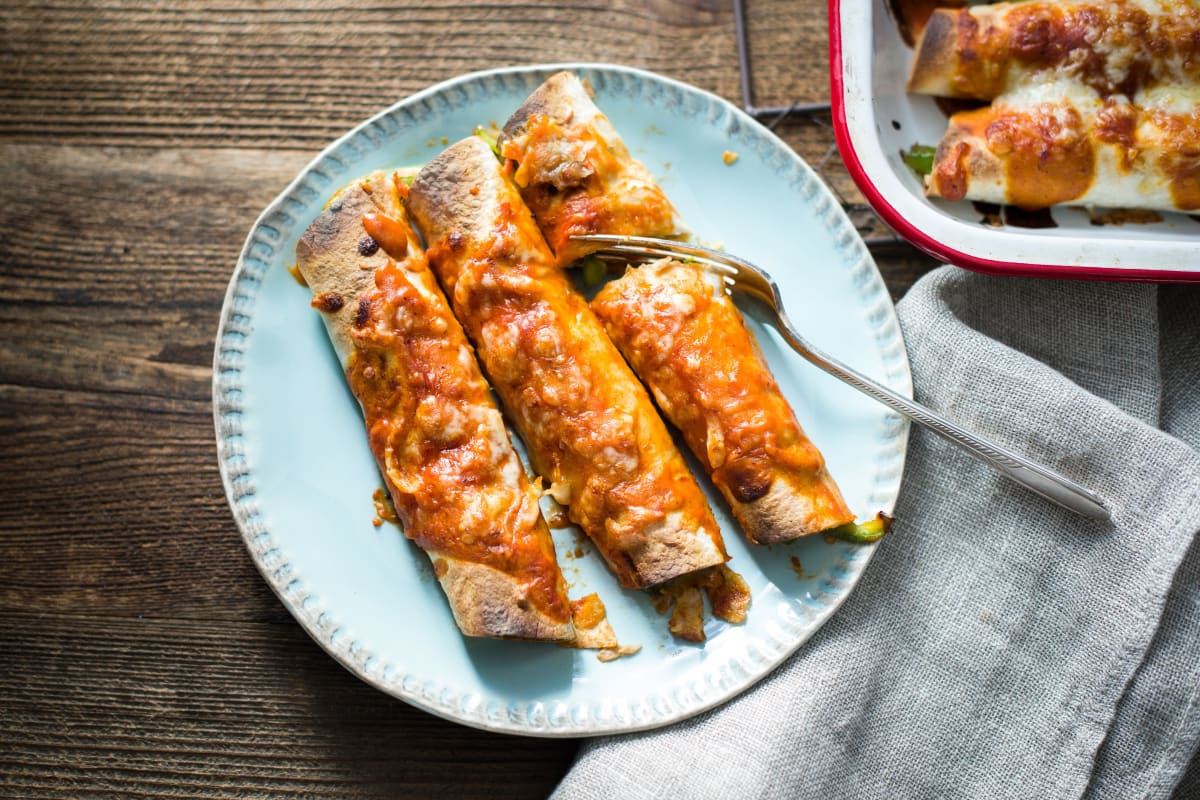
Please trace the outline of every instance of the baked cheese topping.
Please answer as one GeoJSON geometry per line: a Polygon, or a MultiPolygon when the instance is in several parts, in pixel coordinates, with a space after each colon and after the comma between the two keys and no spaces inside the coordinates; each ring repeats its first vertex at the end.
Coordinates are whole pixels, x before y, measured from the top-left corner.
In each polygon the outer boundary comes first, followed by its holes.
{"type": "MultiPolygon", "coordinates": [[[[520,580],[527,601],[554,621],[568,621],[571,613],[549,533],[540,515],[537,493],[528,482],[461,329],[434,283],[423,258],[417,256],[398,266],[390,257],[375,273],[375,287],[361,297],[351,335],[353,347],[346,366],[349,383],[364,412],[370,442],[406,534],[427,552],[490,566],[520,580]]],[[[395,236],[402,220],[374,221],[375,231],[388,230],[395,236]]],[[[389,242],[391,252],[399,250],[398,237],[389,242]]]]}
{"type": "Polygon", "coordinates": [[[563,76],[573,102],[572,111],[561,119],[549,113],[533,113],[521,123],[519,132],[503,139],[500,153],[513,163],[512,177],[541,228],[560,266],[569,264],[596,247],[570,242],[573,235],[602,233],[668,236],[679,233],[675,210],[646,168],[629,154],[626,146],[605,115],[598,111],[574,76],[563,76]]]}
{"type": "Polygon", "coordinates": [[[432,240],[428,255],[494,386],[527,444],[534,469],[549,482],[548,492],[567,507],[568,516],[591,537],[625,587],[643,587],[680,573],[646,580],[645,562],[668,558],[670,549],[700,546],[708,553],[693,569],[726,560],[720,533],[702,494],[645,393],[603,331],[602,326],[553,259],[529,213],[509,181],[503,179],[496,218],[484,237],[453,231],[432,240]]]}
{"type": "MultiPolygon", "coordinates": [[[[1022,207],[1037,207],[1073,201],[1083,197],[1092,186],[1095,176],[1095,149],[1078,111],[1072,105],[1044,103],[1025,109],[995,107],[957,114],[951,120],[951,128],[971,137],[1003,162],[1005,171],[1003,178],[1007,202],[1022,207]]],[[[958,140],[946,158],[935,158],[935,167],[930,179],[939,196],[952,200],[965,198],[971,181],[968,156],[970,145],[958,140]]]]}
{"type": "Polygon", "coordinates": [[[823,457],[801,429],[731,300],[723,293],[718,279],[697,269],[668,259],[628,270],[623,277],[605,285],[591,304],[617,345],[652,392],[663,412],[681,432],[737,515],[740,506],[763,498],[777,481],[813,500],[813,520],[796,520],[796,525],[812,526],[808,532],[836,526],[854,518],[826,473],[823,457]]]}
{"type": "Polygon", "coordinates": [[[1173,114],[1157,109],[1147,112],[1144,123],[1137,125],[1138,142],[1153,143],[1157,152],[1157,161],[1161,172],[1167,179],[1170,193],[1175,207],[1182,210],[1195,211],[1200,210],[1200,106],[1196,106],[1190,114],[1173,114]]]}
{"type": "Polygon", "coordinates": [[[1021,104],[1018,94],[1003,96],[989,107],[952,115],[947,135],[938,149],[928,186],[933,194],[952,200],[968,197],[1034,208],[1067,202],[1191,211],[1200,209],[1200,103],[1188,111],[1178,112],[1178,99],[1144,109],[1117,96],[1102,100],[1094,95],[1077,104],[1068,101],[1021,104]],[[973,170],[972,150],[981,149],[1001,166],[1001,174],[981,174],[973,170]],[[994,194],[985,196],[985,184],[993,187],[994,194]]]}
{"type": "MultiPolygon", "coordinates": [[[[1156,84],[1193,85],[1200,80],[1200,6],[1193,2],[1157,2],[1153,0],[1109,0],[1105,2],[1052,2],[1008,3],[937,13],[950,17],[959,56],[955,74],[951,77],[952,96],[989,100],[1007,91],[1027,72],[1048,69],[1058,70],[1103,95],[1123,94],[1131,98],[1140,88],[1156,84]]],[[[936,23],[925,35],[938,36],[936,23]]]]}
{"type": "Polygon", "coordinates": [[[990,107],[953,114],[925,184],[930,194],[952,200],[967,198],[1037,208],[1065,203],[1185,211],[1200,210],[1200,4],[1134,0],[1100,2],[1037,2],[979,7],[935,14],[919,49],[912,80],[918,91],[991,100],[990,107]]]}

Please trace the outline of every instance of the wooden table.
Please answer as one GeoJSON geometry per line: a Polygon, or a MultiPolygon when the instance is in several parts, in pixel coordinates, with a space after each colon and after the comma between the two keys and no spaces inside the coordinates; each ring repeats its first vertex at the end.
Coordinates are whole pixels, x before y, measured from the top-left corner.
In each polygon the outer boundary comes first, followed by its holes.
{"type": "MultiPolygon", "coordinates": [[[[714,0],[562,0],[553,6],[509,0],[425,0],[418,4],[318,0],[130,3],[119,0],[4,0],[0,6],[0,514],[0,794],[8,796],[544,797],[569,767],[578,742],[497,736],[445,722],[367,687],[326,656],[291,619],[254,569],[228,510],[217,469],[210,392],[212,350],[222,298],[244,237],[259,212],[320,148],[361,119],[417,90],[463,72],[513,64],[575,60],[605,61],[649,68],[739,101],[739,67],[732,5],[714,0]]],[[[820,0],[746,0],[754,102],[760,106],[825,100],[828,92],[825,9],[820,0]]],[[[779,131],[851,203],[862,202],[837,158],[827,115],[781,121],[779,131]]],[[[903,244],[876,247],[876,258],[895,297],[933,262],[903,244]]],[[[872,240],[890,235],[858,211],[872,240]]]]}

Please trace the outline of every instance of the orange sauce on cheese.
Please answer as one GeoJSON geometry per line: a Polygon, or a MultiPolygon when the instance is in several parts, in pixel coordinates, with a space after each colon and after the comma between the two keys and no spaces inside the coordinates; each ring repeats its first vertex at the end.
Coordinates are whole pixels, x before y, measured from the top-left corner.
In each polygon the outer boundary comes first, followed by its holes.
{"type": "Polygon", "coordinates": [[[1118,169],[1126,173],[1132,172],[1135,160],[1138,155],[1135,133],[1139,115],[1137,109],[1128,103],[1118,101],[1114,98],[1110,98],[1105,101],[1104,107],[1098,112],[1094,130],[1097,141],[1116,146],[1119,152],[1118,169]]]}
{"type": "MultiPolygon", "coordinates": [[[[984,108],[955,115],[951,121],[952,127],[963,129],[974,139],[980,139],[1003,165],[1008,204],[1026,208],[1038,208],[1071,201],[1082,196],[1091,188],[1095,178],[1095,148],[1079,114],[1073,107],[1054,104],[1043,104],[1027,109],[984,108]]],[[[969,179],[966,163],[970,147],[964,142],[956,142],[948,159],[939,154],[933,176],[936,188],[949,200],[963,199],[969,179]]]]}
{"type": "Polygon", "coordinates": [[[594,125],[562,125],[547,115],[540,114],[529,117],[521,137],[504,142],[503,154],[517,164],[512,176],[561,265],[581,254],[581,247],[570,242],[570,236],[597,233],[650,235],[670,232],[674,226],[674,211],[666,196],[648,177],[633,173],[629,153],[621,142],[608,142],[594,125]],[[630,177],[637,188],[634,196],[621,181],[630,177]]]}
{"type": "Polygon", "coordinates": [[[624,586],[638,586],[636,575],[626,554],[640,547],[646,525],[677,511],[707,531],[717,531],[711,512],[654,408],[585,301],[570,285],[565,273],[556,266],[527,208],[516,199],[503,201],[489,237],[483,242],[470,243],[452,231],[427,252],[472,340],[493,385],[528,445],[533,468],[550,483],[550,493],[568,508],[568,516],[593,539],[624,586]]]}
{"type": "MultiPolygon", "coordinates": [[[[352,334],[355,346],[347,368],[349,384],[363,409],[371,444],[406,534],[424,549],[471,562],[485,564],[523,579],[527,599],[550,618],[565,622],[571,615],[549,532],[537,509],[537,500],[500,426],[500,436],[480,435],[485,424],[500,425],[485,382],[469,358],[469,346],[443,298],[418,289],[407,270],[390,260],[375,272],[375,288],[361,301],[352,334]]],[[[399,231],[402,221],[390,220],[370,234],[374,239],[381,230],[399,231]]],[[[399,247],[386,233],[377,239],[386,252],[399,247]]]]}
{"type": "Polygon", "coordinates": [[[990,150],[1004,157],[1007,176],[1007,199],[1010,204],[1030,208],[1065,203],[1080,197],[1088,191],[1095,179],[1095,152],[1091,139],[1084,130],[1079,113],[1074,108],[1045,106],[1025,112],[1002,113],[990,121],[985,130],[985,138],[990,150]]]}
{"type": "Polygon", "coordinates": [[[1188,114],[1172,114],[1159,110],[1150,111],[1150,120],[1163,134],[1161,161],[1168,179],[1170,193],[1177,208],[1186,211],[1200,210],[1200,109],[1188,114]]]}
{"type": "Polygon", "coordinates": [[[969,144],[960,141],[953,144],[948,155],[944,156],[940,148],[935,160],[935,166],[931,177],[939,196],[952,201],[962,200],[966,194],[969,182],[966,163],[970,150],[969,144]]]}
{"type": "Polygon", "coordinates": [[[605,286],[592,305],[633,366],[654,392],[665,414],[680,429],[689,448],[702,462],[716,484],[730,499],[749,504],[767,494],[774,480],[782,480],[809,496],[820,513],[828,515],[830,528],[853,518],[839,496],[825,488],[824,458],[803,432],[731,300],[714,295],[714,289],[695,268],[676,264],[661,270],[651,264],[605,286]]]}
{"type": "Polygon", "coordinates": [[[1132,2],[1116,1],[1065,5],[1053,2],[1032,2],[1012,6],[1003,15],[999,23],[982,26],[967,8],[954,15],[959,54],[959,70],[954,79],[955,90],[964,95],[988,100],[1004,91],[1009,65],[1016,62],[1033,69],[1055,68],[1065,70],[1106,96],[1119,93],[1130,97],[1149,82],[1171,78],[1167,73],[1178,65],[1184,79],[1200,79],[1200,9],[1183,2],[1169,13],[1152,16],[1132,2]]]}

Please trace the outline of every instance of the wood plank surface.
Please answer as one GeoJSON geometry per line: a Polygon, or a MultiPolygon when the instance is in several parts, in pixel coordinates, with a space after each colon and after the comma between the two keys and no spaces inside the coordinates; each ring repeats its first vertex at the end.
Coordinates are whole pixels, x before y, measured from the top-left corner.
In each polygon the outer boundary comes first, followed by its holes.
{"type": "Polygon", "coordinates": [[[305,0],[283,4],[182,2],[158,3],[36,1],[7,3],[3,30],[6,79],[0,92],[0,135],[19,139],[124,144],[222,145],[319,148],[362,118],[408,94],[464,72],[506,65],[588,60],[638,65],[732,96],[736,95],[736,49],[729,3],[652,0],[513,2],[478,0],[382,4],[305,0]]]}
{"type": "Polygon", "coordinates": [[[0,364],[0,423],[6,456],[0,464],[0,527],[5,563],[0,573],[0,608],[256,619],[280,617],[282,611],[245,556],[217,474],[210,395],[212,353],[221,302],[245,234],[259,211],[306,161],[305,153],[226,149],[188,150],[0,144],[0,224],[5,232],[0,242],[0,364]]]}
{"type": "MultiPolygon", "coordinates": [[[[464,72],[513,64],[589,60],[645,67],[740,101],[732,4],[716,0],[488,0],[403,3],[356,0],[126,2],[122,0],[0,0],[0,704],[0,795],[7,797],[544,797],[568,768],[578,742],[507,737],[469,729],[420,712],[359,682],[309,640],[256,573],[226,504],[216,462],[210,389],[212,352],[221,303],[242,242],[259,212],[321,148],[354,124],[408,94],[464,72]]],[[[746,0],[756,105],[824,101],[828,92],[823,1],[746,0]]],[[[783,119],[775,130],[827,178],[866,237],[890,236],[868,211],[837,157],[828,116],[783,119]]],[[[933,261],[902,244],[874,251],[890,290],[898,298],[933,261]]]]}
{"type": "Polygon", "coordinates": [[[3,709],[0,794],[61,797],[73,792],[127,797],[278,797],[479,798],[544,796],[569,765],[576,743],[506,736],[470,729],[416,710],[363,684],[330,659],[295,625],[9,613],[0,616],[0,651],[6,652],[6,669],[0,672],[0,705],[3,709]]]}

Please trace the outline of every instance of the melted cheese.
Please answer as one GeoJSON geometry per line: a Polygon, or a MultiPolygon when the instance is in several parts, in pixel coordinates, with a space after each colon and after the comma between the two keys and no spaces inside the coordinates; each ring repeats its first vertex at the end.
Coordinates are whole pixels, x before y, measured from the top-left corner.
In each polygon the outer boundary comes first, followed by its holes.
{"type": "Polygon", "coordinates": [[[1093,87],[1088,86],[1061,72],[1051,70],[1033,74],[1025,81],[1015,85],[1007,92],[997,97],[992,104],[994,108],[1023,109],[1044,104],[1068,104],[1083,113],[1099,107],[1103,102],[1101,94],[1093,87]]]}
{"type": "Polygon", "coordinates": [[[743,506],[764,497],[774,485],[811,498],[811,506],[820,510],[809,519],[795,519],[796,535],[833,527],[853,518],[824,467],[822,455],[805,436],[731,300],[718,288],[713,277],[692,267],[665,260],[631,270],[599,291],[592,305],[606,329],[639,376],[650,387],[660,405],[728,501],[735,514],[744,519],[743,506]]]}
{"type": "MultiPolygon", "coordinates": [[[[528,448],[533,468],[549,483],[549,492],[594,542],[624,586],[646,586],[726,559],[719,531],[700,490],[649,399],[582,298],[569,284],[512,184],[502,178],[495,183],[497,218],[477,221],[477,232],[450,242],[450,231],[429,228],[431,264],[445,285],[452,285],[452,308],[477,346],[478,355],[528,448]]],[[[417,196],[423,188],[419,179],[412,192],[417,196]]]]}
{"type": "Polygon", "coordinates": [[[571,108],[554,114],[537,113],[524,120],[519,133],[506,139],[501,146],[502,154],[517,165],[512,176],[560,265],[569,264],[596,248],[570,241],[573,235],[597,233],[669,236],[682,232],[674,209],[643,164],[631,157],[623,141],[604,114],[600,112],[573,75],[560,88],[571,108]]]}
{"type": "Polygon", "coordinates": [[[1061,203],[1187,211],[1200,207],[1200,167],[1194,154],[1200,151],[1200,5],[1135,0],[1131,1],[1004,4],[958,12],[959,71],[952,78],[953,91],[968,96],[993,99],[990,107],[953,115],[926,185],[931,194],[952,199],[963,198],[1038,208],[1061,203]]]}
{"type": "Polygon", "coordinates": [[[497,568],[523,581],[532,602],[554,619],[569,619],[564,586],[553,556],[553,546],[537,512],[537,496],[524,475],[478,367],[469,357],[469,346],[444,301],[411,273],[390,262],[376,272],[376,290],[367,296],[372,309],[365,323],[353,331],[354,348],[347,369],[350,384],[364,411],[372,448],[379,460],[406,534],[425,550],[497,568]]]}
{"type": "MultiPolygon", "coordinates": [[[[952,70],[940,76],[921,76],[931,81],[921,91],[942,95],[990,100],[1025,82],[1030,74],[1053,69],[1106,95],[1121,93],[1131,96],[1142,87],[1157,83],[1192,84],[1200,79],[1200,43],[1195,36],[1200,27],[1200,5],[1139,0],[1109,0],[1105,2],[1051,2],[1001,3],[938,13],[937,35],[928,36],[930,49],[954,47],[954,56],[945,61],[932,60],[952,70]]],[[[924,54],[918,52],[918,64],[923,63],[924,54]]]]}
{"type": "Polygon", "coordinates": [[[1200,83],[1184,85],[1156,85],[1143,88],[1134,99],[1134,103],[1140,108],[1147,111],[1161,111],[1174,115],[1195,115],[1200,107],[1200,83]]]}

